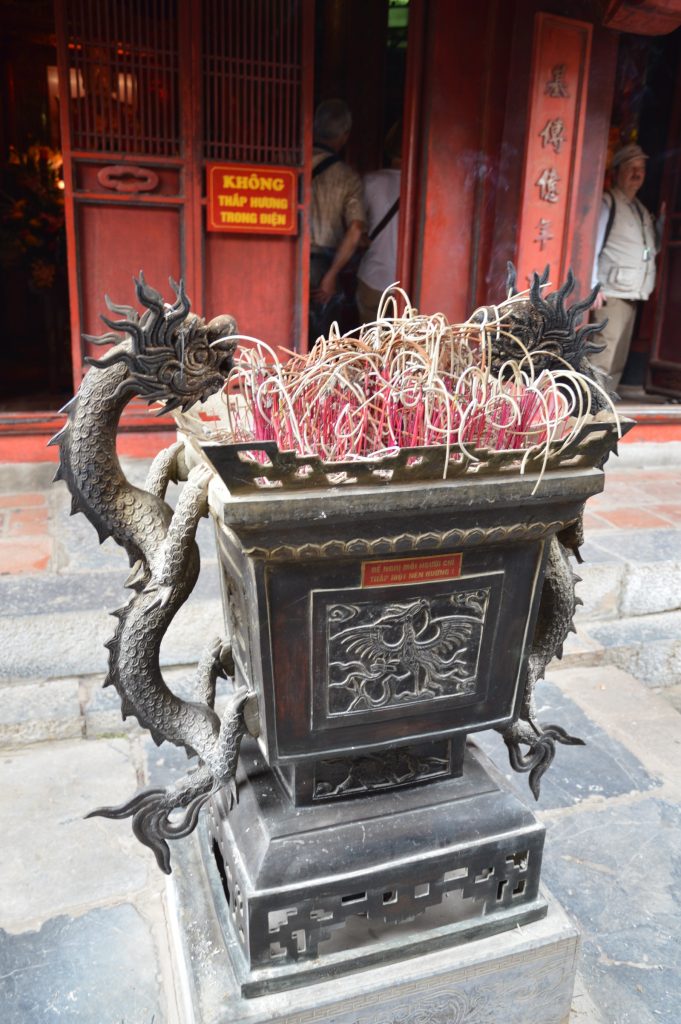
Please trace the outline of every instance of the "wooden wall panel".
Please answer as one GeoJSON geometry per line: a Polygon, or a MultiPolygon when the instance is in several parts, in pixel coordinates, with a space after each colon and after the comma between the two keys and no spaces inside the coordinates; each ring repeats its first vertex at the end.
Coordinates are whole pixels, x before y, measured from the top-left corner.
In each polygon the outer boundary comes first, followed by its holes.
{"type": "MultiPolygon", "coordinates": [[[[533,38],[528,28],[538,10],[564,13],[565,5],[549,0],[517,0],[512,31],[509,36],[510,67],[507,81],[503,136],[498,170],[499,182],[494,220],[494,241],[487,274],[491,294],[499,294],[505,280],[507,259],[516,261],[520,220],[525,144],[529,113],[533,38]]],[[[571,266],[577,279],[576,295],[584,296],[590,287],[598,214],[602,190],[615,76],[618,38],[616,34],[593,25],[592,52],[589,64],[582,155],[577,165],[574,186],[574,217],[566,248],[565,267],[571,266]]]]}
{"type": "Polygon", "coordinates": [[[209,318],[225,312],[236,317],[240,332],[266,341],[269,345],[290,348],[295,340],[295,322],[294,309],[299,245],[297,238],[217,234],[208,231],[205,237],[205,258],[206,308],[203,312],[209,318]]]}
{"type": "Polygon", "coordinates": [[[570,255],[570,243],[575,224],[576,185],[581,165],[592,29],[590,24],[540,12],[534,17],[533,50],[529,108],[527,117],[521,211],[518,235],[517,267],[519,289],[530,285],[533,272],[541,272],[545,264],[550,266],[550,279],[555,286],[565,278],[570,255]]]}
{"type": "Polygon", "coordinates": [[[494,203],[501,123],[497,116],[505,91],[505,57],[497,47],[498,33],[507,23],[509,5],[474,5],[435,0],[427,6],[427,17],[421,123],[423,143],[420,197],[421,201],[415,258],[413,295],[422,311],[443,311],[450,319],[464,319],[487,286],[479,270],[489,261],[484,251],[490,240],[489,215],[494,203]]]}
{"type": "Polygon", "coordinates": [[[423,87],[422,125],[424,140],[422,180],[422,203],[413,290],[419,307],[425,311],[441,311],[455,320],[468,315],[471,270],[471,227],[475,210],[476,183],[480,165],[482,110],[484,95],[484,59],[480,59],[484,41],[484,19],[479,18],[479,8],[443,0],[435,0],[427,6],[428,19],[423,87]]]}
{"type": "MultiPolygon", "coordinates": [[[[95,204],[76,204],[76,222],[78,265],[86,270],[79,295],[81,331],[92,334],[102,334],[106,329],[99,318],[99,313],[106,312],[103,295],[108,294],[116,303],[136,305],[132,275],[143,269],[148,282],[160,291],[167,300],[175,301],[168,282],[169,275],[178,280],[183,271],[180,247],[181,228],[179,208],[136,206],[104,202],[95,204]]],[[[83,354],[92,354],[99,350],[83,343],[83,354]]],[[[194,308],[197,297],[188,295],[194,308]]]]}

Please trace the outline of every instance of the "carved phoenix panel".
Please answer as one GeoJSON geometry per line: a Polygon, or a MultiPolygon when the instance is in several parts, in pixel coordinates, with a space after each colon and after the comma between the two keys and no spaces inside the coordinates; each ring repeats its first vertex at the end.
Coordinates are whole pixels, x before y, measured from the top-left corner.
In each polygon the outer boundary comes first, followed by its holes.
{"type": "Polygon", "coordinates": [[[445,697],[471,694],[475,689],[482,634],[489,601],[490,588],[477,589],[394,602],[369,599],[327,606],[326,636],[329,671],[328,712],[330,717],[445,697]]]}

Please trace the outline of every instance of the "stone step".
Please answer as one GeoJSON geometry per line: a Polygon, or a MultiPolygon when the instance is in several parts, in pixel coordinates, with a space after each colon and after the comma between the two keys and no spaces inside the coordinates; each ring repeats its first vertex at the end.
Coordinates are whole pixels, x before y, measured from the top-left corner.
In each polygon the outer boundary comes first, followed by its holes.
{"type": "Polygon", "coordinates": [[[589,534],[587,541],[581,550],[584,561],[580,566],[573,563],[575,572],[582,578],[575,591],[585,604],[578,614],[577,623],[589,620],[608,620],[648,615],[681,609],[681,531],[676,529],[638,529],[589,534]]]}
{"type": "MultiPolygon", "coordinates": [[[[23,680],[0,684],[0,749],[25,746],[33,743],[83,738],[91,740],[128,734],[147,734],[133,717],[122,720],[119,696],[113,687],[103,688],[104,673],[90,675],[47,679],[23,680]]],[[[175,694],[186,700],[194,699],[193,682],[195,668],[193,664],[163,669],[164,680],[175,694]]],[[[223,680],[217,682],[215,708],[219,715],[223,709],[228,695],[228,684],[223,680]]]]}
{"type": "MultiPolygon", "coordinates": [[[[0,683],[18,679],[38,679],[89,675],[105,671],[108,657],[104,644],[114,631],[115,621],[109,613],[128,602],[132,592],[123,587],[129,572],[126,555],[111,539],[99,546],[94,531],[82,515],[68,517],[68,494],[63,487],[55,489],[50,499],[54,527],[55,551],[51,570],[39,573],[0,576],[0,683]]],[[[219,572],[212,523],[203,520],[196,535],[201,553],[201,572],[193,592],[172,623],[162,644],[161,659],[164,665],[196,663],[205,642],[225,629],[220,600],[219,572]]]]}
{"type": "Polygon", "coordinates": [[[661,613],[606,620],[579,620],[577,635],[571,635],[565,645],[562,665],[569,667],[584,667],[602,665],[612,665],[621,668],[651,687],[671,687],[681,685],[681,610],[675,610],[661,613]]]}

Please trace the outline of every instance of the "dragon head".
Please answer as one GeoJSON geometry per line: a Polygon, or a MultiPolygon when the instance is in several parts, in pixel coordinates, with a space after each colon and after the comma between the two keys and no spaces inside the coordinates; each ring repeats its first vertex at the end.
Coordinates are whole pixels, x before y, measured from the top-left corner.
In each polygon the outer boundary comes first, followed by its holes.
{"type": "MultiPolygon", "coordinates": [[[[583,315],[590,307],[599,289],[599,285],[584,299],[566,308],[565,301],[575,288],[575,280],[570,269],[564,284],[556,291],[543,296],[542,289],[548,279],[548,265],[542,275],[533,274],[528,298],[502,305],[505,331],[496,337],[492,333],[491,342],[492,371],[497,373],[507,360],[521,360],[529,352],[536,372],[546,369],[564,369],[568,366],[593,378],[594,372],[588,360],[589,355],[601,351],[603,347],[593,343],[591,337],[602,329],[603,323],[589,323],[579,326],[583,315]],[[515,343],[514,337],[518,338],[520,344],[515,343]]],[[[513,264],[508,263],[507,292],[510,300],[516,289],[516,272],[513,264]]]]}
{"type": "Polygon", "coordinates": [[[111,344],[115,346],[100,359],[87,358],[89,365],[102,369],[125,363],[129,372],[121,386],[134,388],[136,393],[148,402],[160,401],[165,403],[161,414],[177,408],[185,410],[197,402],[204,401],[222,386],[232,366],[235,347],[236,322],[231,316],[218,316],[208,323],[190,312],[190,303],[185,294],[183,282],[169,281],[177,297],[174,304],[165,304],[159,292],[148,286],[141,271],[135,282],[137,299],[147,309],[141,316],[133,307],[116,305],[106,296],[107,307],[113,312],[122,315],[125,319],[114,321],[102,315],[102,320],[112,330],[99,338],[84,334],[86,340],[98,345],[111,344]],[[115,332],[124,332],[128,337],[124,340],[115,332]]]}

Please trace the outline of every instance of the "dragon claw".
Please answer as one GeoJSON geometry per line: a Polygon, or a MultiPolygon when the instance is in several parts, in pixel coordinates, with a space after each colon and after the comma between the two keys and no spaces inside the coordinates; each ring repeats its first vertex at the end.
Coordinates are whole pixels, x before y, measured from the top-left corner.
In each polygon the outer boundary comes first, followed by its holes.
{"type": "Polygon", "coordinates": [[[224,786],[224,789],[226,793],[228,809],[231,810],[239,801],[238,787],[237,787],[235,778],[231,777],[224,786]]]}
{"type": "Polygon", "coordinates": [[[174,788],[143,790],[126,803],[118,806],[97,808],[85,816],[89,818],[99,816],[118,820],[128,817],[132,817],[132,830],[137,839],[154,853],[158,865],[164,873],[171,874],[170,853],[167,841],[185,837],[194,830],[201,809],[210,796],[213,788],[212,776],[202,771],[198,784],[190,774],[174,788]],[[177,819],[177,811],[185,812],[177,819]],[[176,814],[172,821],[171,814],[176,814]]]}
{"type": "Polygon", "coordinates": [[[586,745],[582,739],[570,735],[560,726],[550,725],[533,732],[530,723],[516,723],[502,735],[508,750],[511,767],[517,772],[529,774],[528,782],[533,795],[537,801],[540,795],[541,780],[553,761],[557,742],[566,745],[586,745]],[[523,744],[529,749],[524,754],[521,748],[523,744]]]}
{"type": "Polygon", "coordinates": [[[206,491],[213,474],[212,470],[206,465],[199,465],[192,468],[189,473],[187,480],[188,484],[193,486],[200,491],[206,491]]]}
{"type": "Polygon", "coordinates": [[[164,609],[171,599],[173,592],[173,587],[169,585],[164,585],[160,586],[153,584],[145,589],[144,594],[150,594],[156,592],[156,596],[152,602],[148,605],[148,611],[158,608],[164,609]]]}
{"type": "Polygon", "coordinates": [[[235,671],[235,666],[232,651],[232,647],[231,643],[221,643],[217,655],[217,659],[220,667],[219,674],[224,678],[233,678],[235,671]]]}
{"type": "Polygon", "coordinates": [[[129,589],[135,589],[141,584],[145,582],[148,574],[148,569],[143,559],[137,559],[133,564],[130,572],[123,586],[129,589]]]}

